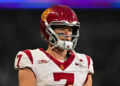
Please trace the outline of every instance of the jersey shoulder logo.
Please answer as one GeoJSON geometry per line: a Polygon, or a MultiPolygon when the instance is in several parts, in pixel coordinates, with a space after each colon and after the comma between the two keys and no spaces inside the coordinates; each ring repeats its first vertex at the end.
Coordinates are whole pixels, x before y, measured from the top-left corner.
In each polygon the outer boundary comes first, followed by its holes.
{"type": "Polygon", "coordinates": [[[38,60],[38,64],[47,63],[49,61],[45,60],[38,60]]]}

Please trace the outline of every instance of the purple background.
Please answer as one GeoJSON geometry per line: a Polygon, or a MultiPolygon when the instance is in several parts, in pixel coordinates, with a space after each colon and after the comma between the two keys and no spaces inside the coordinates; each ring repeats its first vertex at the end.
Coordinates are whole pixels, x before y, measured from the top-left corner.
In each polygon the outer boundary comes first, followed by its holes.
{"type": "Polygon", "coordinates": [[[93,9],[91,8],[95,9],[98,8],[96,9],[103,8],[101,9],[106,8],[120,8],[120,0],[66,0],[68,1],[64,0],[51,0],[53,1],[49,0],[0,0],[0,8],[47,8],[51,6],[52,5],[60,4],[65,5],[67,5],[73,8],[86,8],[90,9],[88,8],[93,9]]]}

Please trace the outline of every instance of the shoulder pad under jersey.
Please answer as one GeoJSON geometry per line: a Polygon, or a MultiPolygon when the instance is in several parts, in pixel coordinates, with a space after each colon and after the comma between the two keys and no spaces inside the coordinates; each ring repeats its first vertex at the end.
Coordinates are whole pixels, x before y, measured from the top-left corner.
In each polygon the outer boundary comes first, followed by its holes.
{"type": "Polygon", "coordinates": [[[30,67],[30,69],[33,65],[33,58],[31,53],[29,49],[26,50],[18,52],[18,54],[16,56],[14,65],[15,69],[23,68],[28,67],[30,67]]]}

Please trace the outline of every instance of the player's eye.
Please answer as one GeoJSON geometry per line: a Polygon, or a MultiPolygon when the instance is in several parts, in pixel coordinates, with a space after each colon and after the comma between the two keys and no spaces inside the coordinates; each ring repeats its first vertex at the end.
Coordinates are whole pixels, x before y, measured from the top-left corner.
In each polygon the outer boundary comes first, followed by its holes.
{"type": "Polygon", "coordinates": [[[71,32],[74,30],[71,28],[69,28],[68,31],[71,32]]]}

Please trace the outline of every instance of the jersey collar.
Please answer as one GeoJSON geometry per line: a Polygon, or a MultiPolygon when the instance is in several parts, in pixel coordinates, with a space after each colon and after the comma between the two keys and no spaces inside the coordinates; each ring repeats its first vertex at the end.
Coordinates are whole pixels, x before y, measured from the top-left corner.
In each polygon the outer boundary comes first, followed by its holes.
{"type": "Polygon", "coordinates": [[[69,65],[70,67],[70,65],[73,61],[75,57],[74,53],[71,51],[69,51],[70,55],[66,61],[62,62],[61,62],[50,55],[45,51],[44,50],[43,48],[39,48],[39,50],[46,54],[46,56],[52,60],[63,72],[69,65]]]}

